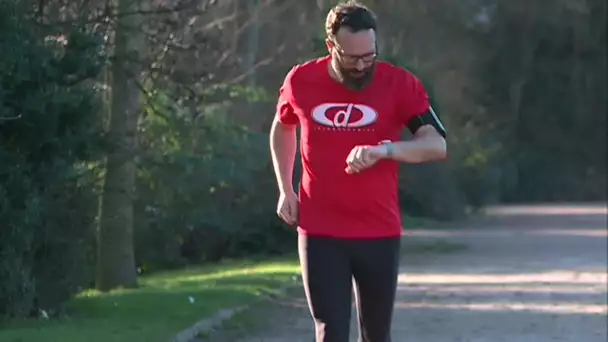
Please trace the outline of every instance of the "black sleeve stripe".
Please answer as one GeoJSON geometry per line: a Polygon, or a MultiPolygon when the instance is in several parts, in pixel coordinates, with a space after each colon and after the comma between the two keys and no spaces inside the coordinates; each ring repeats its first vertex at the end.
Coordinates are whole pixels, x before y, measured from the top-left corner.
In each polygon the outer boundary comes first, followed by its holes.
{"type": "Polygon", "coordinates": [[[414,117],[408,124],[408,128],[412,134],[415,134],[417,130],[421,127],[425,125],[432,125],[437,131],[441,135],[445,138],[446,136],[446,131],[438,116],[437,116],[432,107],[429,107],[429,110],[421,114],[414,117]]]}

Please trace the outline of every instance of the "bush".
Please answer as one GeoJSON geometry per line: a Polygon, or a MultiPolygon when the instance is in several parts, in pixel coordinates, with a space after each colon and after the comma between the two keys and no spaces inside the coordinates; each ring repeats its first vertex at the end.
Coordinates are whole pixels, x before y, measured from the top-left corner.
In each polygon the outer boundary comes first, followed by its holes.
{"type": "Polygon", "coordinates": [[[413,216],[434,218],[440,220],[447,220],[456,219],[462,217],[467,203],[450,168],[442,164],[422,164],[420,165],[405,165],[401,167],[405,170],[400,171],[400,187],[399,191],[400,199],[400,203],[404,212],[413,216]]]}
{"type": "Polygon", "coordinates": [[[0,0],[0,112],[0,261],[0,315],[19,317],[37,314],[39,310],[51,312],[89,280],[91,229],[95,213],[94,180],[92,169],[85,163],[94,158],[100,142],[100,124],[98,120],[97,96],[92,86],[83,81],[99,72],[101,64],[98,46],[86,33],[76,30],[59,37],[58,32],[46,32],[14,1],[0,0]]]}
{"type": "Polygon", "coordinates": [[[275,192],[276,187],[270,161],[266,134],[255,133],[227,119],[225,105],[206,105],[198,116],[177,106],[166,95],[158,94],[152,100],[140,129],[139,135],[142,152],[138,165],[138,191],[135,234],[136,244],[136,257],[139,265],[146,271],[159,268],[176,267],[189,263],[208,262],[230,257],[246,257],[255,254],[280,253],[292,247],[294,243],[285,243],[285,239],[293,237],[293,232],[284,228],[274,216],[276,196],[268,195],[275,192]]]}

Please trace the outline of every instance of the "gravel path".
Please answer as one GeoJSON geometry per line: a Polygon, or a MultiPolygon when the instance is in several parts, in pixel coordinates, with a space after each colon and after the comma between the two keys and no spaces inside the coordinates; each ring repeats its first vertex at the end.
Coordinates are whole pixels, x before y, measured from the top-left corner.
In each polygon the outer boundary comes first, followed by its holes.
{"type": "MultiPolygon", "coordinates": [[[[393,342],[554,342],[558,341],[581,342],[607,342],[607,240],[606,205],[562,206],[530,206],[489,208],[487,217],[467,223],[467,229],[447,230],[417,230],[408,233],[406,247],[430,239],[444,239],[449,242],[466,244],[468,248],[457,252],[425,254],[406,254],[403,261],[395,310],[393,342]]],[[[310,342],[314,340],[310,316],[302,298],[295,298],[267,312],[263,332],[238,342],[310,342]]],[[[352,341],[356,341],[357,331],[353,323],[352,341]]]]}

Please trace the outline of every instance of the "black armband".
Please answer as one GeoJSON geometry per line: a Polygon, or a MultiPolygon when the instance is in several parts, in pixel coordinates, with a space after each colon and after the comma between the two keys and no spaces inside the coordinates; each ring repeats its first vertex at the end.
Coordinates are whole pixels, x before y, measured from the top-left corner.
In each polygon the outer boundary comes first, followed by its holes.
{"type": "Polygon", "coordinates": [[[435,113],[433,109],[429,107],[429,110],[423,113],[412,118],[408,124],[408,128],[412,134],[415,134],[417,130],[421,127],[425,125],[430,125],[434,127],[439,134],[446,138],[446,131],[443,125],[438,117],[435,113]]]}

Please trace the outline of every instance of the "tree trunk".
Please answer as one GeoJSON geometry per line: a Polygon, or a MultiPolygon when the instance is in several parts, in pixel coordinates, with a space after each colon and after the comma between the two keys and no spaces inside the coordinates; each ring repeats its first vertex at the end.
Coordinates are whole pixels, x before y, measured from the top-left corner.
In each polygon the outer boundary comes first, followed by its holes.
{"type": "Polygon", "coordinates": [[[129,15],[121,16],[120,13],[133,13],[140,9],[140,0],[117,0],[118,16],[115,31],[114,60],[110,70],[110,114],[108,126],[108,135],[114,145],[107,157],[104,186],[100,206],[100,217],[97,235],[97,256],[96,289],[103,291],[121,287],[136,287],[137,283],[134,253],[133,234],[133,204],[135,189],[135,170],[134,153],[136,149],[136,141],[137,124],[141,109],[140,99],[141,95],[137,82],[141,72],[139,65],[130,61],[137,60],[143,41],[143,33],[139,27],[142,23],[141,15],[129,15]]]}
{"type": "Polygon", "coordinates": [[[260,0],[249,0],[248,6],[249,18],[251,22],[248,29],[247,48],[245,56],[245,72],[248,73],[247,82],[248,86],[253,87],[256,85],[256,65],[259,43],[260,21],[260,0]]]}

